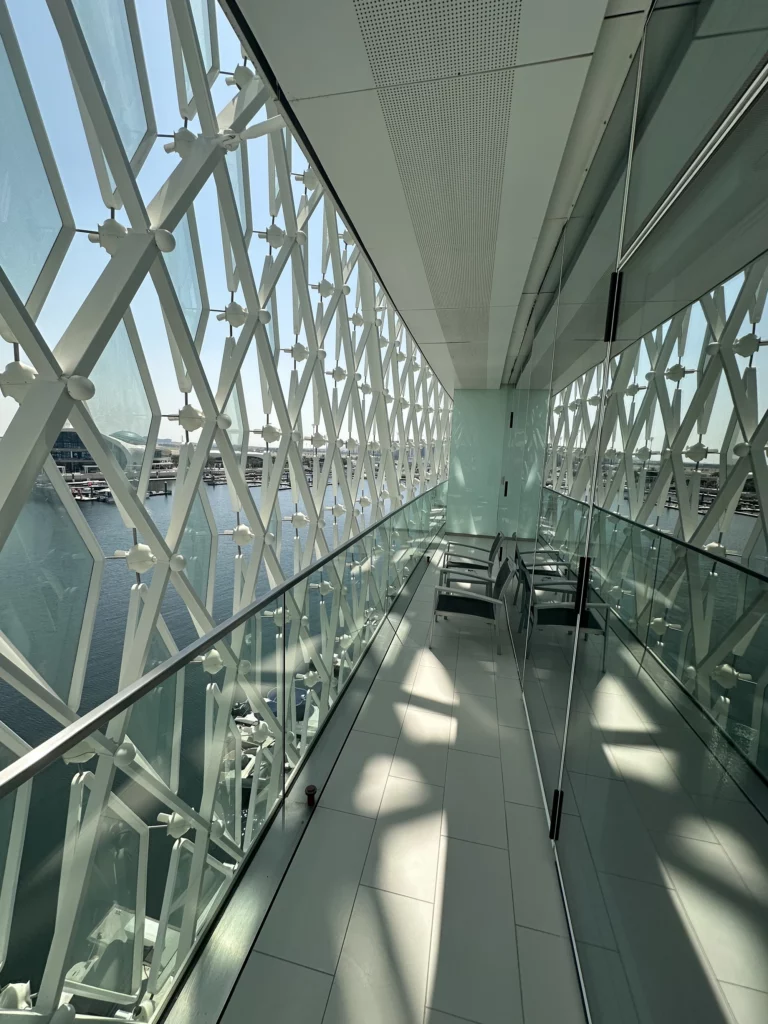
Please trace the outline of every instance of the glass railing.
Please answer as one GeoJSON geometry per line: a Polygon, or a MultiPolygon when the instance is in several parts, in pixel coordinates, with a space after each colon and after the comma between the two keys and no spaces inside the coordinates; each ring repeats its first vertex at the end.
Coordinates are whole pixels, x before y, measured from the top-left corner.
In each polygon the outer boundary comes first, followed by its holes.
{"type": "MultiPolygon", "coordinates": [[[[765,690],[768,655],[768,577],[613,512],[594,507],[589,546],[591,591],[609,610],[609,628],[619,621],[637,642],[672,676],[752,765],[768,777],[768,735],[760,735],[766,715],[765,690]]],[[[583,553],[588,506],[545,487],[542,497],[539,540],[554,550],[572,573],[578,571],[578,552],[583,553]]]]}
{"type": "Polygon", "coordinates": [[[67,1003],[81,1016],[150,1020],[155,1016],[233,882],[239,866],[270,823],[324,725],[406,581],[444,524],[446,483],[441,483],[391,514],[217,628],[33,750],[0,767],[0,1004],[3,1010],[31,1009],[49,1015],[67,1003]]]}

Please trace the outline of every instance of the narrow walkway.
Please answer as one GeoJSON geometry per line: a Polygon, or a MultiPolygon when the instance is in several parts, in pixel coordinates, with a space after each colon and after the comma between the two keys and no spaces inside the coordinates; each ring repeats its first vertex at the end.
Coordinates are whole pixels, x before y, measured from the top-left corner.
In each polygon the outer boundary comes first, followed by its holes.
{"type": "Polygon", "coordinates": [[[283,1024],[583,1024],[584,1017],[512,649],[500,656],[493,654],[490,632],[437,629],[432,651],[426,647],[437,568],[428,569],[348,739],[225,1012],[223,1024],[237,1024],[257,1018],[283,1024]]]}

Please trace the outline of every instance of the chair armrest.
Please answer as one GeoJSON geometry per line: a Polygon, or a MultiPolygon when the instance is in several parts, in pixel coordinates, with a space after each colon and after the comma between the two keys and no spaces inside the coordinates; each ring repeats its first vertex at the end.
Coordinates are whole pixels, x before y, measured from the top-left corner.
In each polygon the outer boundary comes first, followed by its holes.
{"type": "Polygon", "coordinates": [[[453,548],[460,548],[482,553],[489,554],[491,549],[476,545],[472,545],[448,541],[446,550],[449,551],[453,548]]]}
{"type": "Polygon", "coordinates": [[[440,586],[442,586],[442,580],[444,576],[463,581],[484,584],[493,582],[493,578],[490,574],[485,577],[480,576],[454,569],[449,567],[440,569],[439,573],[440,581],[440,586]]]}
{"type": "MultiPolygon", "coordinates": [[[[466,591],[457,591],[448,587],[435,587],[435,596],[442,593],[450,596],[470,599],[501,606],[504,603],[499,599],[466,591]]],[[[572,607],[572,605],[565,605],[568,607],[572,607]]]]}
{"type": "Polygon", "coordinates": [[[539,590],[575,590],[577,586],[577,581],[566,580],[556,581],[549,579],[543,582],[537,582],[534,577],[533,584],[534,589],[539,590]]]}
{"type": "Polygon", "coordinates": [[[489,572],[489,561],[481,561],[468,559],[464,556],[446,556],[444,561],[458,568],[477,569],[489,572]]]}

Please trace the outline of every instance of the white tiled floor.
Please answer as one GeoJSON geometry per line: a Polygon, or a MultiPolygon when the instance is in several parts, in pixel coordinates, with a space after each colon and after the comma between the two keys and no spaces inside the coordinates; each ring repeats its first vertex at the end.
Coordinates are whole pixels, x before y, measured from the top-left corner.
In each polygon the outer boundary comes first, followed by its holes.
{"type": "Polygon", "coordinates": [[[436,631],[433,651],[425,647],[437,569],[429,567],[326,788],[224,1016],[225,1024],[238,1024],[253,1017],[252,1007],[268,1005],[271,1024],[585,1024],[580,995],[517,675],[512,655],[493,656],[490,633],[436,631]]]}
{"type": "MultiPolygon", "coordinates": [[[[613,637],[605,672],[602,667],[602,641],[580,643],[565,757],[564,811],[557,849],[593,1022],[597,1024],[673,1024],[688,1020],[704,1024],[762,1024],[768,1021],[768,825],[733,780],[748,772],[738,755],[724,744],[712,726],[712,743],[728,766],[728,773],[624,646],[613,637]]],[[[574,637],[561,630],[535,630],[529,646],[523,686],[547,793],[554,787],[561,754],[574,637]]],[[[525,769],[515,729],[500,728],[501,751],[507,799],[535,806],[540,797],[525,769]]],[[[530,879],[536,873],[536,845],[518,844],[511,869],[530,879]]],[[[526,904],[522,896],[514,906],[518,925],[526,927],[526,904]]],[[[507,824],[534,810],[518,806],[507,824]]],[[[518,934],[522,971],[525,962],[518,934]]]]}

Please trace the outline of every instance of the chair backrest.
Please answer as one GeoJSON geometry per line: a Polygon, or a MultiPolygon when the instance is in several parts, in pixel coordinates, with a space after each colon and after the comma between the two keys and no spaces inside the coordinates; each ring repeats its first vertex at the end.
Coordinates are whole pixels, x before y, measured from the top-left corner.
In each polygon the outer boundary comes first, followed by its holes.
{"type": "Polygon", "coordinates": [[[491,566],[500,550],[504,537],[502,533],[497,533],[489,550],[488,555],[488,561],[490,566],[491,566]]]}
{"type": "Polygon", "coordinates": [[[532,602],[535,602],[535,593],[531,574],[521,559],[519,566],[519,570],[518,577],[522,586],[521,609],[529,608],[532,602]]]}
{"type": "Polygon", "coordinates": [[[522,558],[517,541],[515,542],[514,559],[516,569],[519,569],[522,563],[522,558]]]}
{"type": "Polygon", "coordinates": [[[506,586],[511,581],[511,568],[509,558],[505,558],[494,581],[492,596],[497,599],[500,598],[506,586]]]}

